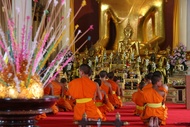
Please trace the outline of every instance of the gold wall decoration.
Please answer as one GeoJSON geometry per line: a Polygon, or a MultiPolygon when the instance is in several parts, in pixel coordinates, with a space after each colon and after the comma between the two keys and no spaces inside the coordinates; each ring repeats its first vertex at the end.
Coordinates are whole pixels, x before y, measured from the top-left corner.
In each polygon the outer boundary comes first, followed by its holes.
{"type": "Polygon", "coordinates": [[[156,44],[156,43],[160,44],[164,41],[165,37],[164,20],[164,12],[163,12],[165,0],[133,0],[135,1],[127,0],[101,0],[102,1],[99,1],[100,10],[99,8],[100,13],[99,22],[99,39],[95,46],[101,46],[105,48],[109,45],[110,45],[109,40],[110,37],[109,32],[110,31],[109,24],[112,18],[116,28],[116,36],[114,44],[112,46],[111,51],[112,49],[117,51],[119,47],[119,42],[125,39],[125,35],[123,34],[124,30],[129,22],[132,27],[134,32],[132,37],[131,40],[134,40],[132,41],[125,45],[131,45],[129,44],[136,40],[139,44],[139,49],[146,49],[144,48],[152,49],[156,44]]]}

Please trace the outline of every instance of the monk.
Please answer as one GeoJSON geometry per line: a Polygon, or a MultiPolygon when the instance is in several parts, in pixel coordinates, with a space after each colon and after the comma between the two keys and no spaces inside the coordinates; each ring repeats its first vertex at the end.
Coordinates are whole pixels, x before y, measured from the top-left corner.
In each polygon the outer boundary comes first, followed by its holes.
{"type": "MultiPolygon", "coordinates": [[[[100,88],[100,90],[102,95],[102,99],[100,99],[97,97],[95,101],[96,106],[98,107],[101,112],[103,116],[103,119],[101,120],[106,121],[106,117],[107,109],[106,111],[107,107],[106,105],[108,101],[108,98],[106,96],[106,92],[100,88]]],[[[96,82],[99,86],[100,87],[101,87],[101,80],[98,78],[97,78],[93,81],[96,82]]]]}
{"type": "MultiPolygon", "coordinates": [[[[145,76],[145,80],[146,84],[143,88],[143,90],[145,90],[151,88],[152,88],[152,84],[151,81],[152,83],[151,79],[153,75],[163,76],[161,75],[163,74],[159,71],[155,71],[154,73],[151,72],[145,76]]],[[[166,94],[168,91],[168,86],[166,84],[162,84],[159,88],[161,90],[165,92],[166,94]]]]}
{"type": "Polygon", "coordinates": [[[57,101],[57,106],[59,107],[59,111],[63,110],[66,111],[73,111],[73,107],[72,106],[74,105],[74,101],[76,101],[69,96],[67,90],[68,92],[67,84],[67,80],[64,78],[63,77],[60,81],[60,82],[62,86],[62,91],[60,99],[57,101]]]}
{"type": "Polygon", "coordinates": [[[141,118],[145,124],[146,123],[149,127],[158,127],[162,124],[163,125],[167,124],[165,123],[167,116],[166,112],[167,110],[167,109],[164,104],[165,103],[165,99],[166,93],[158,88],[162,86],[162,76],[155,74],[154,73],[151,79],[153,87],[149,89],[143,91],[144,97],[145,110],[144,108],[142,115],[141,113],[141,118]]]}
{"type": "Polygon", "coordinates": [[[123,105],[122,98],[124,94],[123,91],[122,86],[119,85],[120,81],[121,82],[119,78],[120,77],[114,76],[113,81],[115,81],[118,86],[119,92],[120,90],[120,95],[118,97],[120,101],[120,103],[122,104],[121,107],[123,105]]]}
{"type": "Polygon", "coordinates": [[[145,81],[145,85],[142,90],[149,89],[147,88],[152,88],[152,84],[151,80],[153,73],[151,72],[147,74],[147,76],[146,74],[144,79],[145,81]]]}
{"type": "MultiPolygon", "coordinates": [[[[59,81],[60,76],[58,73],[55,78],[50,84],[50,89],[51,93],[48,94],[50,95],[57,96],[59,99],[62,94],[62,87],[60,82],[59,81]]],[[[55,114],[57,114],[59,110],[57,106],[57,102],[50,108],[52,108],[52,112],[55,114]]]]}
{"type": "Polygon", "coordinates": [[[146,82],[142,81],[139,83],[139,87],[137,91],[132,94],[132,101],[136,104],[136,108],[135,109],[134,114],[138,116],[142,114],[141,113],[143,112],[144,107],[144,103],[143,98],[144,100],[143,95],[143,91],[142,90],[145,85],[145,83],[146,82]]]}
{"type": "Polygon", "coordinates": [[[104,71],[100,71],[99,75],[101,82],[101,87],[100,88],[106,92],[106,96],[108,99],[108,101],[106,105],[107,107],[107,112],[109,112],[114,111],[114,107],[110,101],[108,97],[112,95],[112,88],[111,84],[107,81],[107,72],[103,70],[104,71]]]}
{"type": "Polygon", "coordinates": [[[122,104],[119,98],[117,97],[120,96],[120,90],[117,83],[113,80],[114,78],[114,73],[113,72],[109,72],[107,76],[108,76],[108,80],[107,81],[111,84],[112,90],[112,95],[110,96],[108,96],[110,101],[115,108],[121,108],[122,104]]]}
{"type": "MultiPolygon", "coordinates": [[[[59,73],[54,80],[44,88],[44,95],[51,95],[55,96],[60,97],[62,92],[62,87],[59,81],[59,73]]],[[[57,102],[55,102],[55,104],[51,107],[52,111],[53,114],[57,114],[59,110],[57,106],[57,102]]],[[[46,116],[47,118],[46,113],[42,113],[44,114],[38,115],[34,118],[36,118],[36,120],[40,120],[46,118],[46,116]]]]}
{"type": "MultiPolygon", "coordinates": [[[[143,91],[147,91],[149,89],[153,87],[151,79],[153,75],[158,75],[156,76],[162,77],[162,73],[160,71],[156,71],[153,73],[151,72],[145,76],[145,78],[146,84],[144,88],[143,86],[143,91]]],[[[168,92],[168,86],[165,84],[161,84],[163,85],[159,86],[159,90],[163,91],[164,93],[165,91],[164,102],[166,101],[166,97],[168,92]]],[[[164,109],[165,112],[166,117],[167,115],[167,108],[163,102],[163,106],[165,107],[165,111],[164,109]]],[[[163,123],[164,125],[164,122],[163,123]]]]}
{"type": "Polygon", "coordinates": [[[120,92],[120,96],[123,96],[123,91],[122,86],[119,85],[120,83],[121,82],[119,77],[118,76],[114,76],[113,81],[115,81],[117,84],[120,92]]]}
{"type": "MultiPolygon", "coordinates": [[[[57,74],[54,80],[48,85],[50,89],[49,88],[49,93],[48,90],[46,94],[55,96],[59,98],[61,97],[62,93],[62,86],[60,82],[59,83],[60,76],[61,75],[57,74]]],[[[59,110],[57,106],[57,102],[50,108],[52,108],[52,112],[55,114],[57,114],[59,110]]]]}
{"type": "Polygon", "coordinates": [[[91,80],[90,79],[89,77],[92,72],[92,71],[89,65],[85,64],[81,64],[79,68],[79,72],[80,78],[75,79],[70,82],[69,81],[68,88],[69,95],[76,99],[76,104],[74,108],[74,120],[79,121],[77,120],[82,120],[82,117],[85,112],[86,114],[88,119],[95,120],[101,119],[103,118],[102,114],[95,104],[94,100],[92,99],[96,96],[97,90],[98,89],[96,83],[91,80]]]}

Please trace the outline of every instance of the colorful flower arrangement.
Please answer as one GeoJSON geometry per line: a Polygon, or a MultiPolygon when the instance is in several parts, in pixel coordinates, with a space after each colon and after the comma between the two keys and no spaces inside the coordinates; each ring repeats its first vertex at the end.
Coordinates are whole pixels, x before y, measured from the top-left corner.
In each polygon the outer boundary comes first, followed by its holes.
{"type": "MultiPolygon", "coordinates": [[[[11,2],[10,0],[1,0],[3,5],[3,11],[7,25],[7,31],[4,31],[0,24],[0,47],[2,52],[0,52],[0,69],[1,67],[0,76],[0,98],[27,98],[25,99],[33,98],[35,99],[43,97],[43,88],[49,83],[54,80],[57,74],[59,74],[68,63],[72,61],[75,54],[85,43],[89,41],[89,38],[74,52],[71,55],[70,49],[77,41],[89,31],[93,29],[93,25],[90,25],[88,29],[80,36],[81,30],[77,29],[79,26],[74,29],[78,31],[73,40],[70,40],[71,43],[68,43],[69,39],[68,38],[63,42],[67,43],[65,47],[61,47],[60,51],[57,51],[57,55],[55,57],[50,63],[44,72],[42,77],[41,72],[42,68],[44,67],[51,54],[54,52],[58,45],[63,39],[63,37],[67,28],[71,28],[65,23],[70,17],[71,9],[69,9],[66,17],[62,17],[56,27],[55,23],[55,19],[59,19],[57,14],[60,14],[61,10],[64,6],[66,4],[64,0],[56,1],[58,0],[48,0],[39,26],[33,38],[32,37],[32,28],[34,27],[28,25],[30,20],[34,20],[29,16],[24,14],[24,19],[20,18],[21,13],[20,12],[21,9],[17,7],[14,14],[13,14],[11,2]],[[55,13],[56,8],[59,10],[55,13]],[[21,32],[19,31],[21,27],[21,32]],[[48,22],[45,21],[48,20],[48,22]]],[[[74,20],[79,11],[86,5],[86,1],[83,0],[81,6],[69,24],[70,25],[74,20]]],[[[34,0],[35,4],[39,1],[34,0]]]]}
{"type": "Polygon", "coordinates": [[[182,44],[181,44],[173,50],[173,55],[169,56],[171,67],[173,68],[178,64],[180,64],[184,65],[184,70],[185,72],[188,68],[186,64],[187,59],[186,58],[186,47],[182,44]]]}

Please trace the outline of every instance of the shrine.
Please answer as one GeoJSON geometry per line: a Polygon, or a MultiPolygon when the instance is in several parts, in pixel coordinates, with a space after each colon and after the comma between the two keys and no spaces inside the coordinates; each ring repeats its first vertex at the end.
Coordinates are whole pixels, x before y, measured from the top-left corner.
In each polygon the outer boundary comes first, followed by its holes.
{"type": "MultiPolygon", "coordinates": [[[[83,51],[78,52],[74,61],[72,67],[69,71],[69,75],[64,72],[68,79],[73,79],[79,76],[77,69],[81,63],[86,63],[92,68],[93,72],[92,79],[94,79],[102,69],[108,72],[114,72],[116,76],[120,79],[120,87],[123,89],[124,95],[123,101],[131,101],[132,94],[137,90],[137,86],[144,77],[144,76],[150,72],[158,71],[162,72],[163,79],[163,83],[168,85],[169,89],[167,97],[167,101],[171,102],[180,103],[186,103],[186,84],[185,77],[187,74],[188,68],[186,63],[189,59],[189,55],[186,44],[181,43],[176,41],[174,37],[172,45],[165,41],[169,39],[165,36],[167,27],[169,24],[165,25],[161,23],[150,27],[150,29],[148,30],[137,25],[139,28],[134,27],[134,22],[133,24],[129,18],[125,20],[122,27],[113,24],[117,23],[114,18],[119,18],[117,17],[110,18],[104,19],[106,21],[100,24],[99,29],[100,37],[98,41],[93,45],[86,45],[83,49],[83,51]],[[110,21],[110,24],[116,27],[115,30],[110,28],[111,33],[103,31],[104,26],[108,27],[110,25],[105,23],[110,21]],[[141,32],[148,32],[145,34],[153,34],[146,37],[142,37],[141,32]],[[120,35],[120,39],[118,38],[116,33],[118,29],[120,35]],[[156,40],[150,44],[148,40],[151,40],[151,38],[156,40]],[[109,42],[104,38],[112,38],[109,42]],[[112,41],[113,47],[108,44],[112,41]],[[115,41],[112,37],[110,36],[115,36],[115,41]],[[155,31],[158,35],[154,35],[155,31]],[[160,28],[158,33],[158,28],[160,28]],[[115,35],[110,34],[115,33],[115,35]],[[140,32],[137,30],[141,30],[140,32]],[[104,45],[107,44],[107,46],[104,45]]],[[[151,25],[151,18],[146,22],[141,22],[151,25]]],[[[164,17],[163,12],[157,12],[164,17]]],[[[128,15],[131,15],[136,12],[132,12],[128,15]]],[[[169,4],[167,1],[163,4],[169,4]]],[[[162,5],[159,7],[162,8],[162,5]]]]}
{"type": "Polygon", "coordinates": [[[164,125],[168,126],[189,125],[190,93],[190,37],[188,36],[190,33],[190,1],[186,0],[26,0],[0,0],[0,4],[1,8],[0,13],[0,101],[2,103],[0,111],[0,126],[21,126],[25,127],[36,126],[49,127],[54,126],[58,127],[67,126],[71,127],[80,126],[89,126],[93,125],[102,126],[139,126],[158,127],[164,125]],[[177,112],[182,112],[182,115],[176,116],[177,112]]]}

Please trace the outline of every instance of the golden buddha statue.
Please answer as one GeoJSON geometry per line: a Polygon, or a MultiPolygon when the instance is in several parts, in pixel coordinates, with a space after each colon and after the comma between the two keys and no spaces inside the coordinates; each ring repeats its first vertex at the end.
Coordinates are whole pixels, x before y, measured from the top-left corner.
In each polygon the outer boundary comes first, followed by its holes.
{"type": "Polygon", "coordinates": [[[123,40],[119,42],[118,52],[122,52],[131,51],[129,52],[135,51],[134,54],[136,56],[140,55],[139,54],[139,42],[137,41],[135,41],[131,39],[133,34],[133,29],[130,24],[129,22],[126,27],[124,29],[124,38],[123,40]]]}
{"type": "Polygon", "coordinates": [[[163,42],[165,38],[164,21],[164,15],[163,10],[164,4],[164,0],[98,0],[99,2],[100,9],[99,34],[99,39],[95,46],[101,46],[108,50],[113,50],[118,51],[119,45],[121,41],[125,40],[125,36],[128,35],[131,39],[132,40],[137,40],[135,41],[139,43],[139,48],[140,50],[146,48],[150,46],[152,47],[158,42],[159,44],[163,42]],[[110,27],[109,29],[111,19],[112,19],[114,24],[115,24],[116,34],[115,40],[113,44],[109,43],[109,39],[110,35],[109,36],[110,27]],[[130,32],[132,31],[125,31],[129,33],[127,34],[123,34],[124,30],[128,23],[130,24],[133,29],[133,33],[130,32]],[[112,48],[108,49],[108,44],[110,48],[111,47],[112,48]],[[131,36],[131,34],[133,34],[132,38],[131,36]]]}
{"type": "Polygon", "coordinates": [[[95,49],[95,55],[93,56],[97,56],[98,60],[98,62],[100,62],[101,64],[104,52],[105,49],[101,46],[96,46],[95,49]]]}
{"type": "Polygon", "coordinates": [[[140,56],[138,56],[135,63],[134,68],[134,70],[137,76],[137,78],[141,78],[140,66],[141,60],[140,56]]]}
{"type": "Polygon", "coordinates": [[[87,64],[88,63],[89,53],[88,47],[86,46],[84,51],[85,52],[81,53],[81,58],[83,59],[83,63],[87,64]]]}
{"type": "Polygon", "coordinates": [[[148,58],[144,58],[146,59],[143,59],[141,68],[142,74],[141,73],[142,77],[143,79],[147,73],[148,75],[148,68],[149,62],[150,62],[148,58]]]}
{"type": "Polygon", "coordinates": [[[164,64],[166,64],[166,58],[164,57],[160,57],[158,61],[158,66],[155,71],[160,71],[162,74],[162,79],[163,83],[166,83],[167,81],[166,77],[167,79],[166,69],[164,64]]]}
{"type": "Polygon", "coordinates": [[[72,79],[76,79],[74,78],[79,77],[79,72],[78,68],[79,66],[77,62],[75,62],[73,63],[73,67],[72,72],[73,70],[72,75],[72,79]]]}

